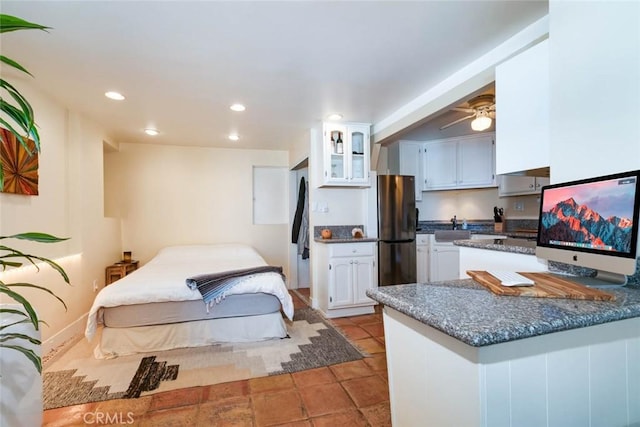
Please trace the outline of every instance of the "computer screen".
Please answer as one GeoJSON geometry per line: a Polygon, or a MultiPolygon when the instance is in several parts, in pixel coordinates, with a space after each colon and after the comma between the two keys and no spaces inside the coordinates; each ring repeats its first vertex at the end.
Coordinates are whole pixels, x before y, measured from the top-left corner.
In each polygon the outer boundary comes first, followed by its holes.
{"type": "Polygon", "coordinates": [[[610,175],[546,186],[542,188],[536,253],[539,257],[568,264],[596,269],[598,280],[602,280],[604,285],[608,283],[623,284],[626,280],[626,275],[635,273],[638,242],[640,191],[640,171],[631,171],[624,173],[610,175]]]}

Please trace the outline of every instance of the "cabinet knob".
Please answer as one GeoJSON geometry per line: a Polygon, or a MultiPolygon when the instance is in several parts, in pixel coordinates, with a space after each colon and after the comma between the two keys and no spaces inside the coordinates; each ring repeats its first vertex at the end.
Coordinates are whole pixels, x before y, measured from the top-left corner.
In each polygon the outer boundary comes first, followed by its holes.
{"type": "Polygon", "coordinates": [[[352,263],[356,264],[360,263],[356,260],[352,263]]]}
{"type": "Polygon", "coordinates": [[[529,184],[529,188],[534,188],[534,185],[533,184],[529,184]]]}

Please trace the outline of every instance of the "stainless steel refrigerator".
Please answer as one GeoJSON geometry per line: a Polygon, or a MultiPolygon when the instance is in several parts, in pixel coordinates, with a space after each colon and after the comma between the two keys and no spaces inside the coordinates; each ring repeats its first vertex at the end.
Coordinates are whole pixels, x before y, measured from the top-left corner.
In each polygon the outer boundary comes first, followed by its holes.
{"type": "Polygon", "coordinates": [[[381,286],[416,282],[416,220],[415,185],[413,176],[393,175],[379,175],[377,183],[378,199],[378,256],[378,279],[381,286]]]}

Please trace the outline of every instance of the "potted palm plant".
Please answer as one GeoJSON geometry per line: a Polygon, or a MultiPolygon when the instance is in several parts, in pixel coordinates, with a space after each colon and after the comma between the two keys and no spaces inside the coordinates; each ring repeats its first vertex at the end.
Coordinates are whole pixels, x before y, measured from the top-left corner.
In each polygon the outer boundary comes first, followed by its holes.
{"type": "MultiPolygon", "coordinates": [[[[46,293],[57,299],[66,308],[65,302],[44,286],[23,282],[9,283],[0,274],[0,296],[13,301],[13,304],[0,304],[0,362],[6,369],[0,369],[0,425],[40,425],[42,416],[42,385],[40,376],[42,369],[42,364],[39,349],[41,343],[39,329],[42,322],[32,304],[20,291],[27,289],[36,289],[46,293]],[[26,365],[33,365],[31,371],[37,378],[34,382],[25,377],[30,376],[21,360],[27,360],[26,365]],[[22,359],[16,361],[16,354],[22,359]]],[[[28,141],[33,140],[36,151],[40,151],[40,139],[36,126],[32,107],[23,95],[1,75],[0,77],[0,124],[33,156],[28,141]]],[[[65,239],[42,233],[29,232],[0,237],[0,272],[26,265],[33,265],[38,271],[41,265],[48,265],[60,274],[66,283],[69,283],[69,278],[63,268],[53,261],[44,257],[27,253],[7,245],[5,241],[15,239],[43,243],[59,242],[65,239]]],[[[47,30],[44,26],[32,23],[10,15],[0,14],[0,33],[28,29],[47,30]]],[[[2,65],[29,75],[28,71],[14,60],[0,55],[2,65]]],[[[4,188],[4,170],[0,161],[0,189],[4,188]]]]}

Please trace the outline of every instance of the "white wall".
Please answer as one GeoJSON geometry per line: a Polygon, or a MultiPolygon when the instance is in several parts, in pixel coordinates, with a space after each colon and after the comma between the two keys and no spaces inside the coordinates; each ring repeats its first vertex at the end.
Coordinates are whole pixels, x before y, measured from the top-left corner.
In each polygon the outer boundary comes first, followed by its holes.
{"type": "MultiPolygon", "coordinates": [[[[170,245],[233,242],[246,243],[256,248],[268,263],[283,266],[286,274],[289,270],[287,250],[290,231],[287,224],[277,225],[254,225],[252,219],[252,177],[253,166],[288,166],[288,151],[246,150],[121,143],[118,152],[109,155],[109,175],[112,179],[107,183],[108,191],[118,195],[110,199],[117,201],[122,221],[123,249],[132,251],[133,258],[145,263],[163,247],[170,245]]],[[[285,203],[289,200],[289,194],[281,195],[285,203]]]]}
{"type": "Polygon", "coordinates": [[[550,76],[551,92],[550,107],[551,182],[561,182],[640,168],[640,1],[576,1],[550,0],[550,76]]]}
{"type": "Polygon", "coordinates": [[[42,267],[39,272],[31,267],[0,273],[1,280],[11,283],[22,281],[39,284],[53,291],[64,300],[68,307],[67,311],[49,295],[33,290],[25,290],[24,294],[33,303],[41,318],[49,324],[42,327],[42,338],[45,342],[43,353],[56,343],[54,336],[64,335],[64,329],[87,313],[95,295],[92,287],[94,279],[100,287],[104,285],[104,267],[118,260],[121,249],[119,221],[103,217],[103,178],[102,141],[107,137],[98,125],[58,104],[41,92],[31,87],[30,83],[18,82],[17,86],[32,104],[41,137],[42,151],[39,158],[39,196],[23,196],[0,193],[0,236],[31,231],[43,232],[69,238],[67,242],[52,244],[32,244],[14,241],[2,241],[10,246],[21,248],[35,254],[52,258],[62,266],[70,276],[71,286],[67,285],[54,270],[48,267],[42,267]]]}

